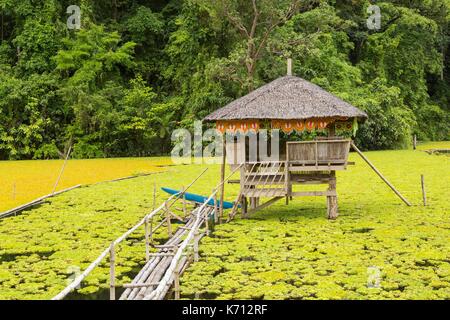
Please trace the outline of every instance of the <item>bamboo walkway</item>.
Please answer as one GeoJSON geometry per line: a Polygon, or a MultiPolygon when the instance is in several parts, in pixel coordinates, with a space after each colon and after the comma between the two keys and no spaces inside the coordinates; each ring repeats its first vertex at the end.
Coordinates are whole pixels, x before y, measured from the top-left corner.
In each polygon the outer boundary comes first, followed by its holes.
{"type": "Polygon", "coordinates": [[[213,208],[208,206],[203,206],[194,211],[185,225],[177,229],[172,238],[167,241],[165,245],[159,247],[159,251],[155,253],[131,283],[123,286],[126,288],[125,292],[121,295],[120,300],[139,300],[162,299],[167,296],[171,287],[174,286],[174,298],[178,300],[180,296],[179,285],[179,277],[192,261],[198,261],[198,245],[200,240],[206,233],[200,233],[199,228],[212,214],[216,214],[217,208],[213,208]],[[187,248],[186,252],[182,251],[187,248]]]}
{"type": "MultiPolygon", "coordinates": [[[[126,288],[119,300],[161,300],[166,298],[173,287],[174,299],[180,299],[180,285],[179,280],[180,276],[190,263],[197,261],[199,257],[198,250],[200,239],[205,235],[209,235],[211,221],[219,222],[220,206],[217,198],[219,190],[240,167],[239,166],[213,190],[208,199],[202,205],[196,205],[192,211],[188,212],[185,196],[187,190],[205,173],[206,169],[188,186],[178,193],[170,197],[156,209],[146,215],[143,219],[117,239],[111,243],[110,247],[105,249],[78,277],[51,300],[62,300],[71,292],[77,289],[86,277],[108,257],[110,266],[110,278],[109,283],[111,300],[116,300],[116,289],[120,287],[126,288]],[[116,283],[116,250],[118,245],[125,241],[128,237],[144,225],[145,239],[145,265],[131,283],[121,285],[116,283]],[[166,227],[169,240],[164,245],[154,245],[153,240],[154,233],[163,226],[166,227]],[[171,220],[177,219],[184,224],[172,232],[173,226],[171,220]],[[174,204],[181,199],[182,206],[180,215],[176,214],[174,204]],[[156,253],[150,253],[150,247],[157,249],[156,253]],[[153,228],[153,223],[155,219],[158,224],[153,228]]],[[[155,192],[153,198],[155,199],[155,192]]]]}

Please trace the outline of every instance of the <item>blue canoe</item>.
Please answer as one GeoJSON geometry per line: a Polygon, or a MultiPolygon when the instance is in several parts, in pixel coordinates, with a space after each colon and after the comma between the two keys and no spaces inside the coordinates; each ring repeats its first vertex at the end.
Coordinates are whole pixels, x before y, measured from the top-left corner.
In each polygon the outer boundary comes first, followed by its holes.
{"type": "MultiPolygon", "coordinates": [[[[186,200],[197,203],[202,204],[210,197],[207,197],[195,194],[185,192],[185,196],[186,200]]],[[[163,187],[161,189],[165,192],[172,195],[179,193],[181,191],[163,187]]],[[[234,204],[232,202],[228,202],[224,201],[223,206],[224,209],[229,209],[233,208],[234,204]]],[[[214,206],[214,201],[212,198],[208,203],[208,205],[214,206]]],[[[220,205],[220,201],[218,201],[218,205],[220,205]]]]}

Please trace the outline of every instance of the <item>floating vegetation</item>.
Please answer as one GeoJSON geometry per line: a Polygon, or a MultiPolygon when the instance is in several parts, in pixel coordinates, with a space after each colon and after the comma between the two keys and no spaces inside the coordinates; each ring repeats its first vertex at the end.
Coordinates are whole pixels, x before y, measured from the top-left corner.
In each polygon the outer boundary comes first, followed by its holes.
{"type": "Polygon", "coordinates": [[[190,297],[222,299],[450,299],[450,208],[448,202],[450,194],[450,164],[446,158],[432,157],[420,151],[387,151],[369,153],[370,157],[394,183],[415,205],[411,207],[404,206],[357,158],[357,165],[338,175],[340,217],[335,221],[326,220],[326,206],[323,198],[294,200],[288,207],[281,201],[275,205],[256,214],[249,220],[236,220],[226,225],[216,226],[214,237],[204,237],[200,248],[201,260],[189,268],[181,279],[182,297],[190,297]],[[425,175],[429,184],[428,196],[434,200],[426,208],[420,203],[420,173],[425,175]]]}
{"type": "MultiPolygon", "coordinates": [[[[0,175],[2,183],[0,185],[0,212],[4,211],[28,202],[44,195],[51,193],[64,160],[34,160],[32,161],[0,161],[0,175]]],[[[146,173],[156,172],[165,170],[160,166],[172,164],[171,159],[167,158],[129,158],[107,159],[73,160],[69,160],[57,189],[60,190],[80,184],[88,184],[146,173]]]]}
{"type": "MultiPolygon", "coordinates": [[[[212,236],[203,238],[200,247],[200,261],[190,266],[181,279],[182,298],[219,299],[450,299],[450,209],[448,204],[450,173],[450,164],[447,157],[434,157],[419,151],[385,151],[367,153],[371,160],[414,205],[410,207],[403,205],[384,183],[352,153],[349,160],[357,162],[349,170],[338,174],[340,217],[335,221],[326,220],[326,200],[321,197],[296,199],[287,206],[281,201],[269,208],[259,212],[247,220],[237,219],[228,224],[217,225],[212,236]],[[420,174],[424,174],[427,180],[428,207],[422,205],[420,174]]],[[[0,220],[0,299],[49,299],[63,289],[78,270],[82,271],[116,238],[140,220],[152,207],[153,184],[179,189],[188,183],[201,172],[204,166],[187,165],[180,167],[171,167],[169,172],[128,180],[80,188],[50,199],[40,206],[27,211],[20,215],[0,220]]],[[[139,230],[118,249],[116,269],[117,283],[128,283],[145,262],[143,230],[139,230]]],[[[107,299],[109,265],[106,261],[82,283],[82,287],[68,298],[76,299],[107,299]]],[[[220,170],[218,166],[210,166],[210,170],[192,187],[192,193],[209,194],[211,187],[217,184],[220,170]]],[[[237,185],[226,185],[226,200],[233,201],[237,195],[237,185]]],[[[157,202],[161,203],[167,196],[158,190],[157,202]]],[[[155,238],[161,244],[167,234],[163,232],[155,238]]]]}

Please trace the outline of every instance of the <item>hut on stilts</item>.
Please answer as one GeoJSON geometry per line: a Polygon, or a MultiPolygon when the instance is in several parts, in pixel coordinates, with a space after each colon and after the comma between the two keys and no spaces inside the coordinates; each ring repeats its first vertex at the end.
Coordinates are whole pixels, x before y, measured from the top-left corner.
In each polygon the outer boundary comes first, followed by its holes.
{"type": "MultiPolygon", "coordinates": [[[[336,219],[338,215],[338,205],[336,187],[336,171],[345,170],[351,164],[348,160],[349,151],[351,146],[357,149],[350,138],[355,134],[359,124],[367,119],[367,114],[316,85],[296,76],[292,76],[291,63],[288,63],[288,75],[275,80],[217,110],[206,117],[204,122],[215,122],[216,128],[221,134],[231,138],[224,138],[224,154],[222,166],[222,178],[225,170],[225,152],[227,161],[233,167],[240,166],[240,179],[228,182],[240,184],[240,191],[238,199],[244,217],[251,213],[269,206],[279,200],[285,198],[287,204],[292,197],[315,196],[324,196],[327,200],[328,219],[336,219]],[[279,143],[279,155],[270,155],[269,159],[261,157],[261,151],[272,150],[271,139],[260,136],[261,129],[282,131],[286,138],[279,143]],[[324,185],[328,185],[327,190],[310,191],[294,190],[295,185],[324,185]],[[320,133],[313,139],[301,140],[300,137],[308,136],[308,132],[320,133]],[[260,204],[260,198],[270,198],[267,202],[260,204]]],[[[407,202],[393,186],[373,167],[379,175],[403,200],[407,202]]],[[[223,200],[223,189],[220,200],[223,200]]]]}

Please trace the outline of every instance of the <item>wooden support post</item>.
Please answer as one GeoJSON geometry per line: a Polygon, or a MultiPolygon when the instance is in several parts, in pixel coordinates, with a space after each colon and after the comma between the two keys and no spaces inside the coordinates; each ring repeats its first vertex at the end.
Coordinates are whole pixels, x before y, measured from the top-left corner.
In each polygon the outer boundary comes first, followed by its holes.
{"type": "Polygon", "coordinates": [[[369,160],[356,146],[352,140],[351,145],[352,147],[361,157],[373,170],[391,189],[406,205],[411,206],[411,203],[386,179],[381,173],[369,160]]]}
{"type": "Polygon", "coordinates": [[[225,185],[224,181],[225,177],[226,161],[226,138],[224,134],[223,136],[223,151],[221,167],[221,176],[220,195],[220,199],[219,218],[219,222],[222,220],[223,216],[223,205],[224,199],[225,185]]]}
{"type": "Polygon", "coordinates": [[[110,246],[110,300],[115,300],[115,245],[113,241],[110,246]]]}
{"type": "Polygon", "coordinates": [[[247,204],[248,206],[247,198],[244,194],[241,199],[241,204],[242,216],[243,218],[247,218],[247,204]]]}
{"type": "MultiPolygon", "coordinates": [[[[338,207],[337,196],[327,196],[327,207],[328,219],[335,220],[338,216],[338,207]]],[[[329,186],[328,190],[331,191],[336,192],[336,176],[335,171],[332,171],[331,174],[332,177],[329,182],[329,186]]]]}
{"type": "Polygon", "coordinates": [[[424,176],[425,175],[421,174],[421,184],[422,190],[423,202],[424,206],[427,206],[427,201],[425,185],[424,176]]]}
{"type": "Polygon", "coordinates": [[[168,207],[167,202],[165,202],[166,219],[166,221],[168,229],[168,234],[169,238],[172,237],[172,233],[171,218],[171,214],[168,207]]]}
{"type": "Polygon", "coordinates": [[[145,219],[145,223],[144,227],[145,231],[145,252],[146,262],[150,261],[149,260],[150,255],[149,248],[150,243],[149,242],[149,222],[148,215],[145,219]]]}
{"type": "Polygon", "coordinates": [[[413,137],[413,150],[416,150],[417,146],[417,138],[415,134],[413,137]]]}

